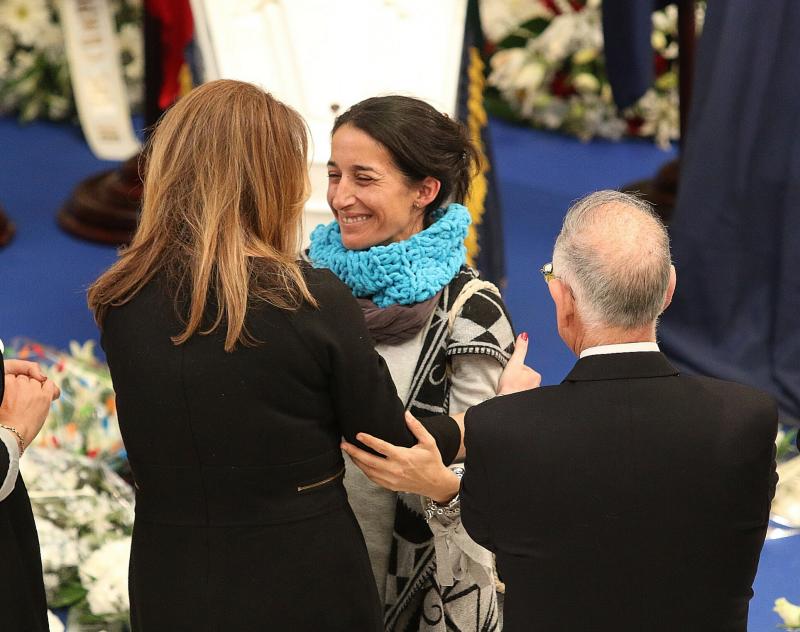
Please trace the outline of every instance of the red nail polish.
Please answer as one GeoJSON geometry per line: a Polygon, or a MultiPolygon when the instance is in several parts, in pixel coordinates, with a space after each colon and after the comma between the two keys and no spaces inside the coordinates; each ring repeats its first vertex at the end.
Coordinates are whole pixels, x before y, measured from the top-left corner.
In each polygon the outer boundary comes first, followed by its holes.
{"type": "Polygon", "coordinates": [[[526,342],[528,341],[528,336],[527,332],[522,332],[520,335],[521,339],[526,342]]]}

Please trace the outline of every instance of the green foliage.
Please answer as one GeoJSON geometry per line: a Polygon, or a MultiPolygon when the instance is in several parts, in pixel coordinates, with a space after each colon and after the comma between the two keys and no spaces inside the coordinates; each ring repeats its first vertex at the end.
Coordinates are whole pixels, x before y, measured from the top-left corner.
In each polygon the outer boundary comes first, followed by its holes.
{"type": "Polygon", "coordinates": [[[798,429],[786,430],[780,433],[776,445],[776,458],[780,461],[797,455],[796,441],[798,433],[798,429]]]}
{"type": "Polygon", "coordinates": [[[64,579],[49,601],[48,606],[51,608],[61,608],[70,607],[84,600],[88,592],[82,585],[79,578],[77,569],[73,568],[68,571],[70,576],[64,579]]]}

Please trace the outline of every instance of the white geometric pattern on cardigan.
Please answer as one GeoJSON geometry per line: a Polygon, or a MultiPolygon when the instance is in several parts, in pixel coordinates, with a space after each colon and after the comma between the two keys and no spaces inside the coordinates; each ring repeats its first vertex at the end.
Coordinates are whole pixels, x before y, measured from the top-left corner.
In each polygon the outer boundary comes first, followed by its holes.
{"type": "MultiPolygon", "coordinates": [[[[499,628],[499,615],[494,585],[482,587],[467,580],[456,581],[452,587],[438,586],[432,533],[419,511],[410,507],[399,494],[386,588],[384,624],[388,632],[491,632],[499,628]]],[[[478,278],[477,273],[469,268],[462,268],[458,275],[446,286],[434,312],[412,379],[406,408],[418,418],[448,412],[450,387],[449,358],[464,354],[479,354],[494,357],[504,367],[513,350],[514,336],[510,320],[502,302],[492,289],[482,287],[467,299],[449,326],[450,312],[463,288],[478,278]]]]}

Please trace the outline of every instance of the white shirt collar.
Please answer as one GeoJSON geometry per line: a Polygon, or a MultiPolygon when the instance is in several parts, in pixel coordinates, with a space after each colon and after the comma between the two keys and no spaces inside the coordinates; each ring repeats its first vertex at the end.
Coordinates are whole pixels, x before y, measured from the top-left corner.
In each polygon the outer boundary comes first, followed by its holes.
{"type": "Polygon", "coordinates": [[[653,342],[637,342],[633,343],[625,343],[594,346],[583,350],[580,354],[580,358],[596,355],[636,352],[656,352],[660,351],[657,343],[653,342]]]}

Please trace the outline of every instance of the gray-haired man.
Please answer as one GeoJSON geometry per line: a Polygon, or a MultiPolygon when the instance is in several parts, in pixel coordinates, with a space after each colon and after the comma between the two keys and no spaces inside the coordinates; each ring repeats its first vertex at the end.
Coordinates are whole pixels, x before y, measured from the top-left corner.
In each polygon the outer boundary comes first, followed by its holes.
{"type": "Polygon", "coordinates": [[[544,630],[746,631],[749,601],[776,481],[773,450],[777,424],[777,407],[770,397],[752,388],[708,378],[682,376],[658,350],[655,321],[670,302],[676,283],[666,230],[644,202],[620,192],[602,191],[582,199],[569,210],[554,248],[553,262],[542,269],[555,305],[559,335],[580,358],[562,384],[494,399],[469,410],[466,417],[467,464],[461,491],[462,522],[473,539],[496,553],[499,572],[506,583],[505,631],[544,630]]]}

